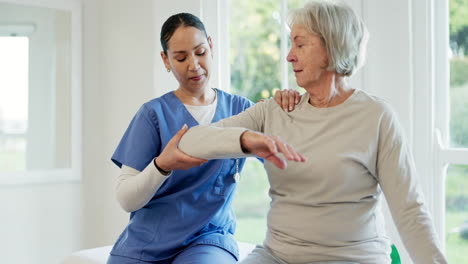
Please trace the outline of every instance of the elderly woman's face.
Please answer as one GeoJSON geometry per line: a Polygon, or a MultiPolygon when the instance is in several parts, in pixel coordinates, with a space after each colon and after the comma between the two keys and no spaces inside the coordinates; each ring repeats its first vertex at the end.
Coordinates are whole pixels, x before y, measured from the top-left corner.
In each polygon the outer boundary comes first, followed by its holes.
{"type": "Polygon", "coordinates": [[[322,40],[318,35],[310,33],[303,27],[299,25],[293,25],[290,36],[291,40],[291,48],[287,57],[288,62],[291,62],[296,78],[298,86],[306,88],[311,85],[320,81],[326,71],[328,63],[328,56],[322,40]]]}

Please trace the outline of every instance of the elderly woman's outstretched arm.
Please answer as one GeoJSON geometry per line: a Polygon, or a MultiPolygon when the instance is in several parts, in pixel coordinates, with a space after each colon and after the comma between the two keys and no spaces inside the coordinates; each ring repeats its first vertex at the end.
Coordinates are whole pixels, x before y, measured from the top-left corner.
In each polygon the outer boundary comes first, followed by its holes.
{"type": "Polygon", "coordinates": [[[254,155],[269,161],[279,168],[284,169],[286,166],[286,161],[277,154],[282,153],[285,159],[292,161],[303,162],[306,160],[300,153],[297,153],[293,147],[274,135],[266,135],[262,133],[264,128],[266,104],[262,102],[237,115],[207,126],[197,126],[192,128],[184,135],[179,143],[179,149],[191,156],[206,159],[219,159],[244,157],[254,155]]]}

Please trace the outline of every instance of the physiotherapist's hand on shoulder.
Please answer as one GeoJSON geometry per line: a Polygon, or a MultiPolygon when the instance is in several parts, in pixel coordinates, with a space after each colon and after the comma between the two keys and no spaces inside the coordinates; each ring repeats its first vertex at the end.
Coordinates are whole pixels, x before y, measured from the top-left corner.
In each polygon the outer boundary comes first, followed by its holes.
{"type": "Polygon", "coordinates": [[[287,164],[285,160],[278,156],[279,153],[283,153],[283,154],[286,159],[291,161],[302,162],[306,161],[306,158],[301,154],[296,151],[293,147],[276,136],[269,136],[258,132],[250,131],[245,131],[241,136],[240,140],[242,149],[246,152],[251,153],[259,157],[267,160],[271,162],[276,166],[281,169],[287,168],[287,164]]]}
{"type": "Polygon", "coordinates": [[[186,133],[188,129],[187,125],[184,125],[173,137],[168,143],[164,149],[158,157],[156,157],[154,161],[156,166],[160,169],[166,172],[169,172],[173,170],[184,170],[199,166],[208,161],[207,160],[193,157],[188,155],[181,151],[178,147],[179,142],[182,136],[186,133]]]}
{"type": "Polygon", "coordinates": [[[295,105],[297,105],[300,101],[301,96],[299,92],[297,90],[289,89],[282,89],[284,90],[279,90],[275,92],[274,97],[274,99],[279,106],[282,107],[284,111],[289,112],[293,111],[295,109],[295,105]]]}

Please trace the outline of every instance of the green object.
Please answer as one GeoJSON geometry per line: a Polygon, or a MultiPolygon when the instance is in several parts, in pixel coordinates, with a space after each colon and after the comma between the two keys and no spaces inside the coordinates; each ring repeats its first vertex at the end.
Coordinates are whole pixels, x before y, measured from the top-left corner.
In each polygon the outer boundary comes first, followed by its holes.
{"type": "Polygon", "coordinates": [[[401,264],[400,256],[397,249],[393,243],[391,247],[392,250],[390,256],[392,261],[390,262],[393,264],[401,264]]]}

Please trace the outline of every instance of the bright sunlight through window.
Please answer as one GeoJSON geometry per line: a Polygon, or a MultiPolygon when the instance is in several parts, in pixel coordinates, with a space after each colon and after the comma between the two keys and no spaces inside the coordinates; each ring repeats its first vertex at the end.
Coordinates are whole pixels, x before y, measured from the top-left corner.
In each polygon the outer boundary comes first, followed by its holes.
{"type": "Polygon", "coordinates": [[[29,39],[26,37],[0,37],[0,121],[0,171],[19,171],[25,169],[26,151],[26,138],[28,119],[28,83],[29,79],[28,75],[29,61],[29,39]]]}

